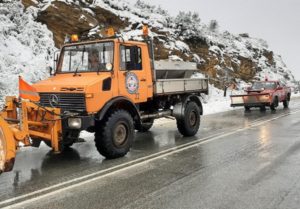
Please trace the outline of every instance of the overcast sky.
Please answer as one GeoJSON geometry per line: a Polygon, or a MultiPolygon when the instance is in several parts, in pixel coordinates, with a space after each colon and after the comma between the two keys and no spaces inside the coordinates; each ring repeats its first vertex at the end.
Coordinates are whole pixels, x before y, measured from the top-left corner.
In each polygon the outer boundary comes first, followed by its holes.
{"type": "MultiPolygon", "coordinates": [[[[236,34],[248,32],[251,36],[265,39],[268,43],[271,50],[278,54],[282,55],[283,59],[289,68],[298,80],[300,80],[300,69],[298,66],[298,61],[300,61],[299,51],[300,43],[300,0],[181,0],[143,0],[154,5],[159,5],[168,10],[170,14],[175,16],[180,11],[193,11],[198,12],[203,22],[207,23],[212,19],[216,19],[219,23],[221,30],[226,30],[236,34]]],[[[131,2],[136,2],[136,0],[127,0],[131,2]]]]}

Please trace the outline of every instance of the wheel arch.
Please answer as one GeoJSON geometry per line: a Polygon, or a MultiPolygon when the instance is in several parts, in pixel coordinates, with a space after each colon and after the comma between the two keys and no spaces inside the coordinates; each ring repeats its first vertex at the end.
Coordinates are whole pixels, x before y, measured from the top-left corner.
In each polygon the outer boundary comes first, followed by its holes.
{"type": "Polygon", "coordinates": [[[132,117],[134,121],[139,123],[140,121],[140,115],[138,110],[135,104],[129,99],[125,97],[116,97],[107,102],[102,109],[98,112],[97,117],[98,120],[103,120],[103,119],[107,113],[108,113],[114,109],[123,109],[129,112],[129,113],[132,117]]]}
{"type": "Polygon", "coordinates": [[[181,98],[181,102],[180,102],[175,105],[174,106],[172,115],[176,118],[179,119],[184,117],[185,108],[187,103],[191,101],[195,102],[198,106],[200,110],[200,115],[203,115],[203,108],[202,103],[197,95],[195,95],[189,94],[191,95],[186,95],[181,98]]]}

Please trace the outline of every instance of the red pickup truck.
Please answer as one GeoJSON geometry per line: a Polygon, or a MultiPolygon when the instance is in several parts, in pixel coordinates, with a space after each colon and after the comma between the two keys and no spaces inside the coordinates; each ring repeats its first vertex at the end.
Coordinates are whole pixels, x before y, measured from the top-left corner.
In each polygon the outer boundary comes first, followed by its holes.
{"type": "Polygon", "coordinates": [[[284,85],[279,81],[269,81],[260,81],[254,82],[252,86],[246,89],[247,94],[241,95],[231,95],[231,106],[233,107],[240,106],[244,106],[245,110],[248,111],[253,107],[259,107],[261,111],[266,111],[266,106],[270,107],[270,109],[274,111],[281,101],[283,104],[284,108],[288,108],[291,95],[291,88],[284,85]]]}

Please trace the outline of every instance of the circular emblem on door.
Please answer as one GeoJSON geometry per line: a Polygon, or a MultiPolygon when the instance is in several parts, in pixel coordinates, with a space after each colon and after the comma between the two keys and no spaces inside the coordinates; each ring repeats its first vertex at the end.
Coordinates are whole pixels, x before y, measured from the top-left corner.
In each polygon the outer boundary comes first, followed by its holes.
{"type": "Polygon", "coordinates": [[[139,83],[137,75],[131,72],[128,72],[125,79],[126,88],[128,92],[128,93],[133,94],[137,93],[139,87],[139,83]]]}
{"type": "Polygon", "coordinates": [[[49,97],[49,102],[52,108],[53,107],[58,107],[59,103],[59,99],[57,95],[53,94],[52,93],[49,97]]]}

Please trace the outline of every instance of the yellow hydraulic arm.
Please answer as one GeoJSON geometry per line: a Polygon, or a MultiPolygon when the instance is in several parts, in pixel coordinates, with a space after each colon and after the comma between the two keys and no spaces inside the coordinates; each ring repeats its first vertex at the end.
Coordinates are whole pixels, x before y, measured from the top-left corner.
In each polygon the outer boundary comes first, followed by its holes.
{"type": "Polygon", "coordinates": [[[0,173],[12,170],[16,155],[16,151],[19,149],[20,145],[25,146],[32,146],[32,140],[39,141],[50,141],[54,152],[59,152],[60,150],[59,141],[61,140],[62,132],[60,109],[54,108],[42,107],[35,103],[25,100],[21,100],[14,97],[7,97],[5,106],[2,112],[0,112],[0,173]]]}

